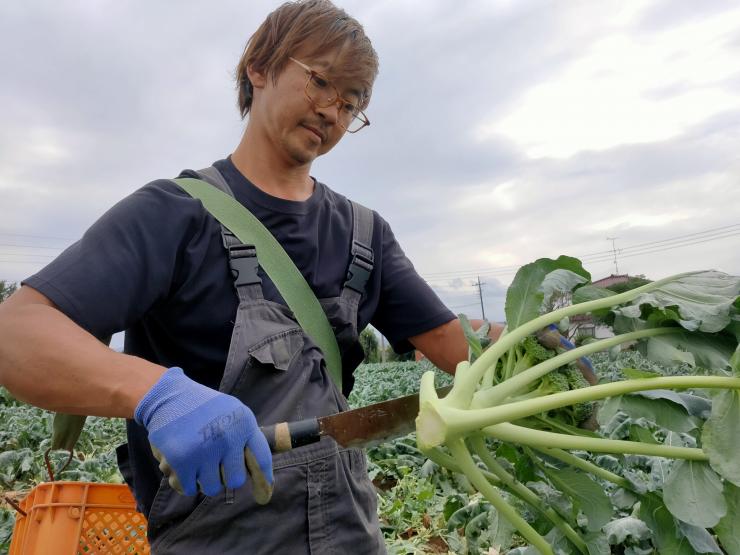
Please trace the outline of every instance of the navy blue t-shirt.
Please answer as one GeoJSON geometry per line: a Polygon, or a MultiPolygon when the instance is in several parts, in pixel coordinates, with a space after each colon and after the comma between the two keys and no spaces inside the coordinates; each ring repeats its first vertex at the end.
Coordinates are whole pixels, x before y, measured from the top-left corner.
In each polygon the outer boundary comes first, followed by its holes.
{"type": "MultiPolygon", "coordinates": [[[[71,319],[98,338],[125,330],[124,351],[166,367],[181,366],[191,378],[217,389],[225,364],[238,300],[234,290],[218,223],[201,205],[170,180],[157,180],[143,187],[113,206],[78,240],[48,266],[23,282],[44,294],[71,319]]],[[[347,199],[316,180],[313,194],[307,201],[290,201],[270,196],[249,182],[228,158],[215,163],[238,199],[272,232],[299,269],[319,299],[339,295],[349,265],[352,230],[352,208],[347,199]]],[[[373,250],[376,262],[359,307],[359,330],[371,323],[387,337],[397,352],[412,349],[406,338],[425,332],[455,318],[418,274],[398,244],[387,222],[374,212],[373,250]]],[[[263,273],[263,295],[270,300],[281,302],[278,291],[263,273]]]]}

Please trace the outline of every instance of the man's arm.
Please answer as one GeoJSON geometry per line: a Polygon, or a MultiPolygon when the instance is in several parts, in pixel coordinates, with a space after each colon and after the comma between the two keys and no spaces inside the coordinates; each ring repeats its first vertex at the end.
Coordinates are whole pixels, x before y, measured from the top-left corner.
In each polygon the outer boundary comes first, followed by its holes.
{"type": "MultiPolygon", "coordinates": [[[[418,335],[409,338],[410,343],[436,366],[452,374],[455,370],[456,365],[460,362],[468,359],[468,346],[459,319],[454,319],[438,327],[418,335]]],[[[504,328],[499,324],[492,323],[489,335],[493,341],[497,340],[504,328]]],[[[472,327],[476,330],[483,324],[484,320],[471,320],[472,327]]]]}
{"type": "Polygon", "coordinates": [[[167,369],[142,359],[113,351],[77,325],[54,306],[46,296],[26,285],[0,305],[0,383],[19,399],[45,409],[67,413],[132,418],[137,404],[167,369]]]}

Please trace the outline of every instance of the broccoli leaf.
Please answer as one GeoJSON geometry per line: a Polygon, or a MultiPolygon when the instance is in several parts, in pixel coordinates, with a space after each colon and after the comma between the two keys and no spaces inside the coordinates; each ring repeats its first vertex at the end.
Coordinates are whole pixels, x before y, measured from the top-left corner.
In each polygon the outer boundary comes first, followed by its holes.
{"type": "Polygon", "coordinates": [[[569,270],[589,280],[591,276],[583,267],[579,260],[573,257],[561,256],[556,260],[542,258],[520,268],[507,292],[505,307],[506,320],[508,329],[513,329],[539,316],[540,310],[544,297],[542,285],[547,275],[555,270],[562,269],[569,270]]]}
{"type": "Polygon", "coordinates": [[[604,526],[604,533],[606,534],[609,544],[614,545],[618,545],[623,543],[629,538],[635,541],[645,540],[651,538],[651,533],[646,523],[639,519],[634,517],[628,516],[610,522],[604,526]]]}
{"type": "Polygon", "coordinates": [[[672,366],[682,363],[714,370],[725,371],[730,367],[730,360],[733,355],[733,341],[727,336],[696,333],[680,333],[651,338],[646,342],[640,345],[639,349],[646,357],[655,362],[672,366]]]}
{"type": "Polygon", "coordinates": [[[609,398],[599,410],[598,415],[599,422],[604,425],[610,421],[618,411],[626,413],[634,420],[643,418],[664,428],[677,432],[687,433],[699,427],[696,419],[689,416],[684,405],[664,399],[650,399],[637,395],[625,395],[609,398]]]}
{"type": "Polygon", "coordinates": [[[644,310],[645,305],[663,310],[665,315],[672,314],[683,327],[690,331],[719,332],[731,323],[731,311],[740,291],[740,278],[715,271],[704,271],[682,276],[656,289],[641,294],[628,305],[614,310],[616,314],[632,318],[645,317],[644,310]],[[677,309],[670,312],[663,309],[677,309]]]}
{"type": "Polygon", "coordinates": [[[688,540],[677,530],[677,522],[665,505],[662,499],[654,492],[641,496],[639,515],[640,519],[645,522],[653,533],[653,541],[659,553],[670,553],[676,555],[695,555],[695,551],[688,540]]]}
{"type": "Polygon", "coordinates": [[[702,448],[709,457],[710,466],[724,478],[736,485],[740,486],[740,434],[740,390],[721,390],[714,394],[712,402],[711,416],[704,426],[702,433],[702,448]]]}
{"type": "Polygon", "coordinates": [[[725,498],[727,502],[727,513],[713,529],[725,549],[729,555],[740,555],[740,488],[729,483],[725,485],[725,498]]]}
{"type": "Polygon", "coordinates": [[[586,474],[570,468],[556,469],[544,467],[542,469],[553,484],[572,499],[574,504],[585,514],[588,519],[587,529],[591,531],[599,531],[611,518],[614,510],[610,500],[603,487],[586,474]]]}
{"type": "Polygon", "coordinates": [[[544,296],[543,303],[547,305],[554,293],[563,292],[570,292],[578,285],[588,282],[588,279],[582,275],[566,269],[556,269],[547,274],[542,282],[541,287],[544,296]]]}
{"type": "Polygon", "coordinates": [[[706,462],[679,460],[675,464],[664,486],[664,502],[673,515],[680,520],[703,528],[715,526],[727,512],[727,504],[723,496],[723,486],[719,477],[706,462]]]}

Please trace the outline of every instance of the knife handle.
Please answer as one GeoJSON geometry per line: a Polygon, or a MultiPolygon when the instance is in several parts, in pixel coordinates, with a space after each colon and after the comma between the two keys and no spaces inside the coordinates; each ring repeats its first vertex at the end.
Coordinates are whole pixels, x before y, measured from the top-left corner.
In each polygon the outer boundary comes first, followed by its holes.
{"type": "Polygon", "coordinates": [[[264,426],[260,428],[264,434],[273,453],[277,453],[287,451],[294,448],[313,443],[318,442],[321,436],[319,423],[317,417],[303,420],[291,422],[283,422],[272,425],[264,426]]]}

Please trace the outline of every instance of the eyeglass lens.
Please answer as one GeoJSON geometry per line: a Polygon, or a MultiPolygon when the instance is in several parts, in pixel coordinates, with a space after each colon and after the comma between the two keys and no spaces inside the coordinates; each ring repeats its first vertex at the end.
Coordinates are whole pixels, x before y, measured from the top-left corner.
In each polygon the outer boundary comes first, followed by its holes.
{"type": "MultiPolygon", "coordinates": [[[[338,99],[342,98],[335,86],[320,74],[312,73],[309,77],[306,90],[308,96],[318,107],[327,107],[338,104],[338,99]]],[[[343,99],[340,107],[338,106],[339,122],[347,131],[352,132],[358,131],[364,126],[364,122],[362,118],[358,117],[358,107],[349,100],[343,99]]]]}

